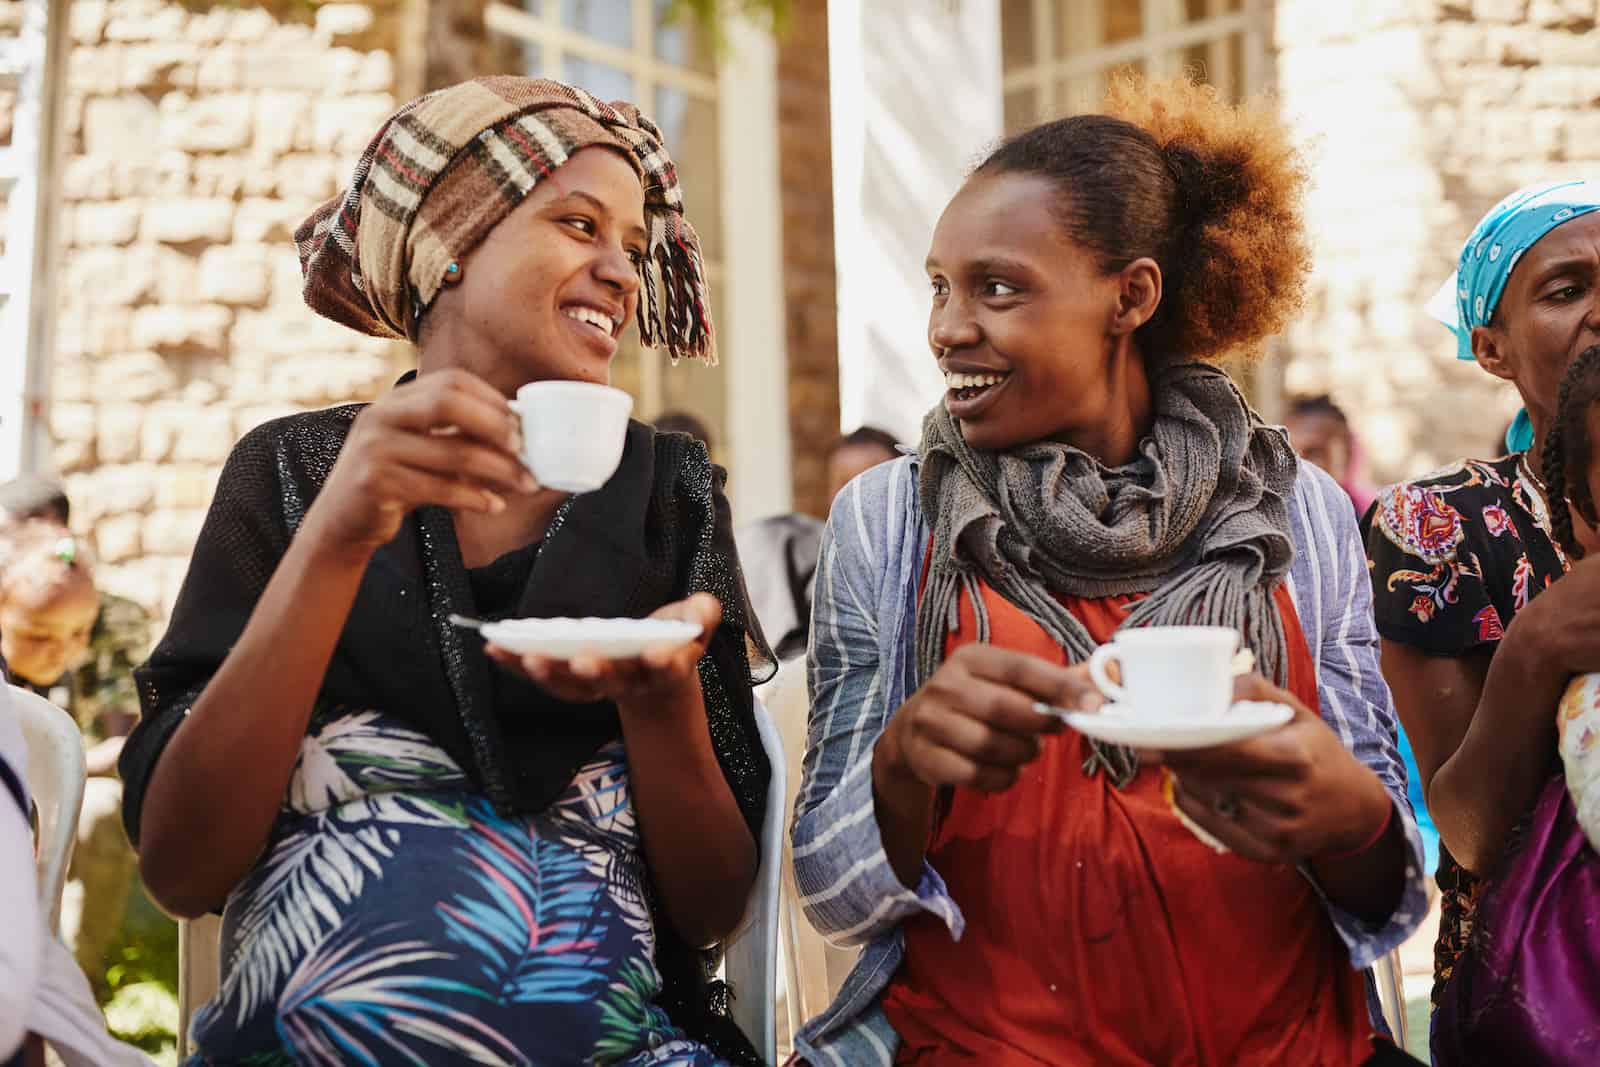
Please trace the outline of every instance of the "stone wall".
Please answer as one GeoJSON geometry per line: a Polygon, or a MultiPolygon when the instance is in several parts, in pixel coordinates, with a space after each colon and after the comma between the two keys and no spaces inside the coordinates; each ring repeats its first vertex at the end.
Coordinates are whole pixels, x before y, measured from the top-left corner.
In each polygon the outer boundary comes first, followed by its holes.
{"type": "Polygon", "coordinates": [[[90,538],[105,586],[165,613],[177,590],[221,465],[238,437],[265,419],[299,409],[372,396],[390,381],[409,353],[322,321],[304,308],[291,230],[346,180],[365,141],[397,103],[395,13],[351,3],[294,6],[279,15],[260,7],[217,6],[206,11],[153,0],[74,0],[67,91],[57,338],[52,370],[51,427],[57,468],[64,474],[77,526],[90,538]]]}
{"type": "Polygon", "coordinates": [[[778,52],[778,110],[790,430],[794,507],[799,511],[825,516],[828,508],[826,454],[840,433],[831,135],[829,122],[828,33],[826,0],[794,0],[778,52]]]}
{"type": "Polygon", "coordinates": [[[1462,242],[1481,214],[1513,188],[1533,181],[1594,174],[1600,157],[1600,67],[1597,63],[1597,0],[1365,0],[1345,6],[1337,19],[1317,0],[1279,0],[1276,6],[1277,75],[1283,106],[1314,156],[1314,186],[1309,205],[1317,242],[1317,273],[1309,311],[1287,337],[1287,389],[1329,391],[1350,411],[1380,479],[1408,477],[1465,455],[1484,455],[1518,404],[1512,389],[1470,364],[1455,361],[1453,337],[1420,309],[1452,269],[1462,242]]]}

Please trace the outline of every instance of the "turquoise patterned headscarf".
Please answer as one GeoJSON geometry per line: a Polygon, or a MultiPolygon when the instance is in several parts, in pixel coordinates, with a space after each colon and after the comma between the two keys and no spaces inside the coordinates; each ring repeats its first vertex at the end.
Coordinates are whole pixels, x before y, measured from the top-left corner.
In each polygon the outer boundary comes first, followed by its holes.
{"type": "MultiPolygon", "coordinates": [[[[1600,208],[1600,181],[1571,180],[1524,187],[1508,196],[1487,213],[1472,232],[1461,251],[1458,268],[1425,306],[1429,314],[1456,333],[1458,359],[1472,361],[1471,329],[1490,323],[1511,273],[1523,254],[1546,234],[1566,222],[1600,208]]],[[[1519,412],[1505,440],[1510,451],[1521,452],[1533,446],[1533,430],[1525,408],[1519,412]]]]}

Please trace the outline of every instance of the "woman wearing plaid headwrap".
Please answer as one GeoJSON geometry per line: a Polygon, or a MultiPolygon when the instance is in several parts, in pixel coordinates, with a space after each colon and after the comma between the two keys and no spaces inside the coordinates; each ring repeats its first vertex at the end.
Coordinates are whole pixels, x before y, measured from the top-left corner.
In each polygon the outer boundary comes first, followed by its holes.
{"type": "Polygon", "coordinates": [[[123,756],[127,825],[153,896],[181,916],[224,908],[222,991],[195,1021],[198,1061],[706,1064],[750,1059],[749,1046],[714,1006],[702,951],[732,931],[752,883],[768,770],[754,726],[749,647],[765,652],[746,605],[721,481],[701,444],[631,423],[620,468],[602,489],[575,498],[537,486],[519,460],[509,396],[530,380],[606,381],[622,330],[635,317],[645,343],[713,361],[703,268],[673,167],[655,127],[633,109],[554,82],[499,76],[425,95],[391,117],[363,155],[348,191],[316,212],[296,234],[311,309],[366,333],[417,343],[420,371],[377,402],[288,417],[251,432],[229,458],[167,635],[139,676],[144,715],[123,756]],[[494,654],[449,624],[448,616],[666,616],[702,623],[704,637],[669,654],[564,663],[494,654]]]}

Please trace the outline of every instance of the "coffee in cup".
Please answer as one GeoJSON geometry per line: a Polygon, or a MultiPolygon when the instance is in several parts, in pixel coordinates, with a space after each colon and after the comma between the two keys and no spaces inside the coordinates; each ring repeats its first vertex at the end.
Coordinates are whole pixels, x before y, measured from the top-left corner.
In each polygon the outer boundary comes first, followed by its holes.
{"type": "Polygon", "coordinates": [[[1232,702],[1235,657],[1240,644],[1240,634],[1231,628],[1199,626],[1155,626],[1120,630],[1112,641],[1097,648],[1087,663],[1094,685],[1122,711],[1163,718],[1214,718],[1226,713],[1232,702]],[[1106,668],[1113,659],[1119,664],[1121,684],[1112,680],[1106,668]]]}

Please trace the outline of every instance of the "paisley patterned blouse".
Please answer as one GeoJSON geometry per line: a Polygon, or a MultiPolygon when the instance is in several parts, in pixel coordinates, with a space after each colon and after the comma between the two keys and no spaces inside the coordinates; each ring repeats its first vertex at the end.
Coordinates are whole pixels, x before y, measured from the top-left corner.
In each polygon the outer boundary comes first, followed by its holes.
{"type": "MultiPolygon", "coordinates": [[[[1378,632],[1383,638],[1437,656],[1459,656],[1475,651],[1493,651],[1516,613],[1567,569],[1567,558],[1553,539],[1544,500],[1521,453],[1491,461],[1468,460],[1382,492],[1371,515],[1367,541],[1378,632]]],[[[1455,862],[1441,842],[1437,881],[1442,894],[1440,931],[1435,950],[1435,1002],[1470,934],[1478,881],[1455,862]]]]}

